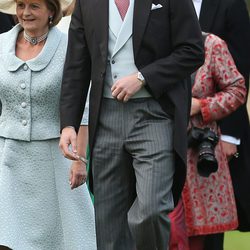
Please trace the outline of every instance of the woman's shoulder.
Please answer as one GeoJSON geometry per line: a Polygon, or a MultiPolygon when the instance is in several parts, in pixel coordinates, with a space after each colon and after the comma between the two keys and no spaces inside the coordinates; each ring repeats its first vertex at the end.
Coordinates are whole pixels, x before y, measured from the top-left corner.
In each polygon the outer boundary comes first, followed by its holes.
{"type": "Polygon", "coordinates": [[[65,16],[65,18],[64,16],[58,24],[57,23],[57,28],[63,32],[63,33],[67,34],[68,32],[69,27],[71,19],[71,16],[65,16]]]}
{"type": "Polygon", "coordinates": [[[56,53],[64,54],[66,53],[67,43],[67,35],[66,35],[60,31],[57,27],[54,27],[50,29],[49,34],[47,38],[46,45],[43,51],[43,53],[50,54],[53,58],[56,53]]]}
{"type": "Polygon", "coordinates": [[[21,28],[19,24],[18,24],[15,26],[10,30],[6,32],[0,34],[0,53],[2,53],[11,47],[15,41],[21,28]]]}
{"type": "Polygon", "coordinates": [[[67,34],[66,34],[60,30],[59,30],[56,26],[52,28],[50,32],[51,33],[52,33],[53,38],[53,42],[56,38],[57,39],[59,40],[59,44],[64,46],[65,45],[67,44],[67,34]]]}
{"type": "Polygon", "coordinates": [[[63,40],[67,39],[67,34],[66,34],[60,30],[57,26],[55,26],[51,28],[50,32],[56,35],[57,36],[58,36],[63,40]]]}

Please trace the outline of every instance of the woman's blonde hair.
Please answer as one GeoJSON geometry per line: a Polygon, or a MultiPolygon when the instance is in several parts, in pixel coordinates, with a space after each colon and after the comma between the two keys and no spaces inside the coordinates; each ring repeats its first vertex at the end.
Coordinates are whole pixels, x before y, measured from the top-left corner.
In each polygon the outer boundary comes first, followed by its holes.
{"type": "Polygon", "coordinates": [[[73,0],[71,4],[64,10],[61,12],[63,12],[63,16],[68,16],[72,14],[74,9],[76,0],[73,0]]]}

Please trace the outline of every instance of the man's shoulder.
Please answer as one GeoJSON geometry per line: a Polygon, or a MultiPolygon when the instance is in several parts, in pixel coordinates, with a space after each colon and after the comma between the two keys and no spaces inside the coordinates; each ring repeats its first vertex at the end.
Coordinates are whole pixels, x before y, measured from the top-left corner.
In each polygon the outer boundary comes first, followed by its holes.
{"type": "Polygon", "coordinates": [[[233,8],[235,6],[244,4],[243,5],[247,4],[245,2],[245,0],[218,0],[216,1],[220,1],[220,7],[226,8],[224,9],[227,10],[233,8]]]}

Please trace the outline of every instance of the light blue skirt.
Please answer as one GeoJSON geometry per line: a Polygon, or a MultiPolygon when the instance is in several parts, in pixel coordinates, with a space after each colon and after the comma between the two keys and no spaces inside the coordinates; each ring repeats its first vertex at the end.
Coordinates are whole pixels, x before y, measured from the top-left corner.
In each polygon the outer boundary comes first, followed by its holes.
{"type": "Polygon", "coordinates": [[[96,244],[93,206],[87,188],[85,184],[73,191],[70,189],[69,180],[69,170],[71,162],[65,159],[61,154],[58,147],[59,139],[27,142],[8,139],[0,138],[0,245],[4,245],[16,250],[96,250],[96,244]]]}

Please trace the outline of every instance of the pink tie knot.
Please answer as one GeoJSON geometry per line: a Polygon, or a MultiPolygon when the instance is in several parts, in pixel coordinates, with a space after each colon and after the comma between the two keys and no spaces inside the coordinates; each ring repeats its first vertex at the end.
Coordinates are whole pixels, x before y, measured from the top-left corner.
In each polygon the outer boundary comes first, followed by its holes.
{"type": "Polygon", "coordinates": [[[122,19],[123,21],[124,19],[124,18],[127,12],[129,5],[129,0],[115,0],[115,3],[117,7],[119,12],[122,19]]]}

